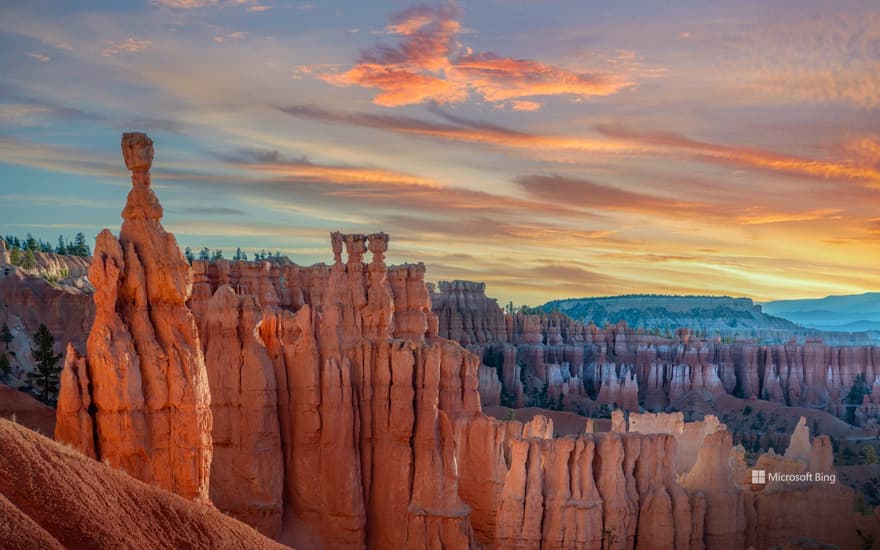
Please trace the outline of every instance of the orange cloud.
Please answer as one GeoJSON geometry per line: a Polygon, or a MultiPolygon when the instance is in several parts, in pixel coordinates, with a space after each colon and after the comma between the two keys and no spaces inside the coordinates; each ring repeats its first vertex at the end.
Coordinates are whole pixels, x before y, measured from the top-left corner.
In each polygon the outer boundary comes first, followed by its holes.
{"type": "Polygon", "coordinates": [[[486,100],[492,102],[531,96],[573,95],[582,97],[610,95],[631,84],[612,75],[593,73],[580,74],[536,61],[498,57],[491,53],[462,56],[456,59],[452,69],[452,78],[465,82],[486,100]]]}
{"type": "Polygon", "coordinates": [[[599,184],[584,179],[568,178],[555,175],[551,176],[529,176],[518,178],[517,183],[533,196],[566,204],[598,209],[608,209],[664,215],[674,212],[678,213],[702,211],[701,216],[707,216],[712,211],[705,205],[696,203],[679,201],[658,197],[599,184]]]}
{"type": "Polygon", "coordinates": [[[334,111],[308,106],[294,105],[283,107],[276,107],[281,111],[294,117],[353,125],[406,134],[423,136],[462,142],[483,144],[529,150],[558,150],[587,151],[595,153],[622,154],[649,151],[659,149],[621,140],[603,138],[595,139],[587,137],[535,134],[517,131],[494,124],[464,119],[435,109],[435,113],[449,121],[450,124],[435,123],[411,117],[387,115],[376,115],[367,113],[334,111]]]}
{"type": "Polygon", "coordinates": [[[753,209],[748,213],[738,217],[739,222],[748,225],[761,225],[766,224],[811,221],[823,219],[839,219],[843,211],[835,208],[825,208],[793,213],[760,212],[753,209]]]}
{"type": "Polygon", "coordinates": [[[532,112],[540,110],[542,106],[540,103],[532,101],[522,100],[517,100],[512,102],[511,106],[513,110],[520,111],[532,112]]]}
{"type": "Polygon", "coordinates": [[[374,98],[373,102],[378,105],[389,107],[403,106],[428,101],[443,103],[460,102],[466,99],[467,91],[456,83],[433,76],[396,67],[377,64],[363,63],[342,74],[320,74],[319,79],[337,86],[357,86],[377,88],[381,90],[374,98]]]}
{"type": "Polygon", "coordinates": [[[818,160],[781,154],[773,152],[741,147],[719,145],[691,139],[673,132],[641,132],[618,125],[604,125],[599,127],[600,133],[609,137],[667,148],[689,150],[698,159],[763,169],[797,175],[831,179],[850,179],[868,181],[880,186],[880,169],[872,166],[818,160]]]}
{"type": "MultiPolygon", "coordinates": [[[[379,89],[373,103],[393,107],[427,102],[454,103],[465,101],[472,93],[489,102],[503,105],[503,101],[538,96],[572,95],[579,98],[610,95],[632,84],[614,75],[599,73],[579,73],[532,60],[507,58],[488,52],[476,53],[454,42],[461,29],[459,10],[452,4],[446,4],[438,8],[418,7],[409,9],[392,16],[386,32],[401,38],[396,46],[380,45],[362,52],[359,61],[350,69],[339,74],[335,71],[317,75],[324,81],[337,86],[356,86],[379,89]]],[[[515,110],[536,111],[541,105],[533,101],[518,101],[510,105],[515,110]]]]}
{"type": "Polygon", "coordinates": [[[435,183],[426,179],[388,170],[360,167],[331,166],[314,164],[309,162],[297,162],[295,163],[269,163],[241,165],[273,175],[273,177],[298,181],[315,182],[328,182],[348,184],[367,183],[378,183],[398,185],[421,185],[435,187],[435,183]]]}

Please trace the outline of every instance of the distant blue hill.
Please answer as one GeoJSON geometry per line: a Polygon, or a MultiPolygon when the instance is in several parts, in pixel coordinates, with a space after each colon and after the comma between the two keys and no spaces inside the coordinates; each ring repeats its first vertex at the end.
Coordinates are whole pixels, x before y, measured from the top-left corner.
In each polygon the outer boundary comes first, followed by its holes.
{"type": "Polygon", "coordinates": [[[880,331],[880,291],[856,295],[829,296],[821,299],[784,300],[762,303],[762,308],[765,313],[784,318],[802,326],[830,331],[880,331]]]}
{"type": "Polygon", "coordinates": [[[707,296],[626,295],[607,297],[586,297],[551,301],[540,307],[546,311],[559,311],[579,320],[592,322],[599,326],[625,321],[629,326],[666,333],[679,327],[686,327],[710,335],[738,335],[743,336],[758,335],[767,331],[804,331],[802,327],[786,319],[768,314],[747,298],[707,296]]]}

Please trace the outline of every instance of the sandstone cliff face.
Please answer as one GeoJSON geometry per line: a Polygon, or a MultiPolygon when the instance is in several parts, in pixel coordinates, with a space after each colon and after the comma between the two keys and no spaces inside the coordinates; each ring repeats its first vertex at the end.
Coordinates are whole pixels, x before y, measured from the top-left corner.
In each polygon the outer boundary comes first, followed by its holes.
{"type": "Polygon", "coordinates": [[[485,283],[457,280],[455,281],[440,281],[436,287],[431,286],[432,309],[442,321],[439,327],[439,336],[460,342],[464,347],[473,344],[485,344],[507,340],[507,329],[504,316],[495,299],[488,298],[485,293],[485,283]]]}
{"type": "Polygon", "coordinates": [[[253,296],[237,296],[230,286],[224,284],[209,301],[205,316],[202,320],[201,341],[204,347],[211,397],[213,453],[210,481],[210,498],[218,508],[253,526],[265,535],[276,536],[281,532],[283,476],[283,459],[277,411],[277,390],[273,366],[257,331],[261,320],[261,311],[253,296]]]}
{"type": "Polygon", "coordinates": [[[25,383],[24,375],[33,370],[34,364],[30,351],[33,335],[43,322],[56,339],[56,352],[62,352],[67,342],[72,342],[77,350],[84,353],[86,338],[94,316],[94,304],[89,293],[71,286],[52,284],[40,276],[32,275],[18,267],[0,264],[0,325],[6,323],[14,337],[8,348],[14,355],[8,353],[13,369],[13,377],[10,384],[16,387],[25,383]]]}
{"type": "MultiPolygon", "coordinates": [[[[194,317],[185,304],[192,286],[190,270],[173,237],[160,224],[162,209],[150,186],[149,166],[152,160],[152,142],[144,134],[124,134],[122,147],[127,165],[133,170],[132,187],[123,214],[123,223],[118,241],[107,229],[98,236],[88,277],[94,285],[95,319],[87,340],[86,369],[82,369],[78,357],[66,360],[64,378],[88,389],[94,430],[94,456],[122,469],[137,478],[192,499],[207,501],[212,447],[210,397],[203,355],[194,317]],[[89,383],[81,381],[85,372],[89,383]]],[[[85,428],[81,414],[73,414],[79,403],[86,407],[86,396],[66,386],[61,394],[56,432],[60,439],[75,445],[85,445],[89,438],[70,425],[74,422],[85,428]]]]}
{"type": "MultiPolygon", "coordinates": [[[[256,329],[275,376],[260,381],[265,389],[277,392],[276,408],[283,462],[283,497],[285,508],[330,548],[363,548],[423,547],[435,543],[447,548],[466,548],[473,542],[468,508],[458,496],[453,419],[480,411],[478,359],[453,342],[437,337],[436,317],[432,314],[422,264],[386,268],[383,259],[389,237],[383,234],[331,234],[335,263],[309,267],[232,262],[193,263],[196,280],[191,306],[197,314],[208,346],[208,368],[215,393],[214,370],[229,368],[221,356],[210,353],[211,342],[222,339],[221,330],[210,321],[219,302],[241,298],[261,310],[256,329]],[[363,258],[367,249],[373,254],[368,264],[363,258]]],[[[252,329],[230,318],[229,331],[237,324],[240,335],[252,329]]],[[[238,410],[241,421],[256,414],[238,410]]],[[[213,404],[218,423],[223,411],[213,404]]],[[[244,444],[236,451],[241,455],[248,451],[244,444]]],[[[263,411],[255,416],[269,418],[263,411]]]]}
{"type": "Polygon", "coordinates": [[[34,252],[35,266],[27,270],[10,264],[10,256],[4,240],[0,238],[0,268],[13,269],[17,267],[29,275],[53,281],[62,286],[71,287],[88,292],[93,290],[87,278],[87,274],[90,258],[84,257],[42,252],[38,251],[34,252]]]}

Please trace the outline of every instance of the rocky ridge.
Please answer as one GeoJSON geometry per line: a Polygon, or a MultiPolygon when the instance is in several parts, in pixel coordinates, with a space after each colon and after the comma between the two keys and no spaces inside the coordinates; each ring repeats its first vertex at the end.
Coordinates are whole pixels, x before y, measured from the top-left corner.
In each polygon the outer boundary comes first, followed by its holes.
{"type": "Polygon", "coordinates": [[[591,323],[585,324],[560,313],[504,315],[493,299],[486,298],[484,286],[460,281],[441,284],[431,296],[443,336],[459,339],[482,358],[482,363],[489,368],[481,371],[481,394],[485,404],[497,404],[504,399],[518,407],[531,403],[526,386],[547,386],[548,403],[556,403],[561,395],[574,408],[579,396],[629,410],[664,410],[694,391],[709,399],[724,393],[744,398],[759,398],[787,405],[822,409],[838,417],[847,418],[848,409],[855,409],[855,416],[862,425],[880,420],[880,346],[829,346],[818,340],[763,346],[747,340],[698,339],[690,329],[676,329],[671,338],[664,338],[620,323],[600,328],[591,323]],[[847,401],[855,384],[864,384],[864,394],[855,404],[847,401]]]}

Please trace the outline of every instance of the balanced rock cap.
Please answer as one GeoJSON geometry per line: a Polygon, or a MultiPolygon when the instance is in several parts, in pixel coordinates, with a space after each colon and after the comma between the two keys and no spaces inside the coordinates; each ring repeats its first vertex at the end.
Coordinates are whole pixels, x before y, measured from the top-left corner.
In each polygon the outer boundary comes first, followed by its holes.
{"type": "Polygon", "coordinates": [[[146,171],[150,169],[154,154],[152,141],[147,134],[139,132],[125,132],[122,137],[121,146],[123,155],[127,168],[132,171],[146,171]]]}

